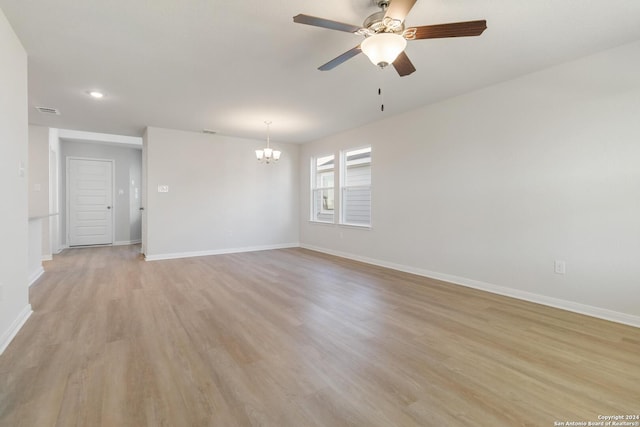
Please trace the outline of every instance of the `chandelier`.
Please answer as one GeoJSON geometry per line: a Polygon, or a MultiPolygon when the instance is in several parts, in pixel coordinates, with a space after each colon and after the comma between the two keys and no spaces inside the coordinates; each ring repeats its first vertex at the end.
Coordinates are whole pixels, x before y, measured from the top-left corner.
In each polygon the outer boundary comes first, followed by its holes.
{"type": "Polygon", "coordinates": [[[279,160],[281,155],[281,151],[271,149],[269,145],[270,141],[269,132],[272,121],[266,121],[264,122],[267,126],[267,140],[266,147],[255,151],[257,159],[260,162],[269,163],[274,162],[279,160]]]}

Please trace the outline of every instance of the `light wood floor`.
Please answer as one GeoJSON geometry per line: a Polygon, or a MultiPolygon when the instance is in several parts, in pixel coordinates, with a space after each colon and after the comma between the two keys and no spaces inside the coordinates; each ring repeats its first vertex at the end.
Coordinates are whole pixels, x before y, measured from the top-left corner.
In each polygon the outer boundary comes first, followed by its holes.
{"type": "Polygon", "coordinates": [[[68,250],[45,265],[46,273],[30,290],[34,313],[0,359],[0,426],[277,426],[553,426],[555,421],[598,421],[598,415],[640,414],[640,329],[621,325],[299,249],[291,249],[144,263],[136,246],[68,250]]]}

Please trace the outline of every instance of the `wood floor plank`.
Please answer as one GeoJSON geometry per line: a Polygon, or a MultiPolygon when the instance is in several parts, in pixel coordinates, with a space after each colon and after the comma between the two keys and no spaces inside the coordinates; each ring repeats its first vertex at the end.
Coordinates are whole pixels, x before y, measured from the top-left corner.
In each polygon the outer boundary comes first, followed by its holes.
{"type": "Polygon", "coordinates": [[[302,249],[289,249],[151,262],[144,262],[137,246],[69,249],[45,264],[46,273],[29,291],[34,313],[0,358],[0,426],[315,426],[552,426],[557,421],[598,421],[598,415],[640,414],[640,329],[302,249]]]}

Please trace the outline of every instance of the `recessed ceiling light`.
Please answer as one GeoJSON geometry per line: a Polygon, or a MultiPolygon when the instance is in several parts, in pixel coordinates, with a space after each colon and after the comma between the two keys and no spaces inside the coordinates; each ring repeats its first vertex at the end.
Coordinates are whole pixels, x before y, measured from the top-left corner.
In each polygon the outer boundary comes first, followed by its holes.
{"type": "Polygon", "coordinates": [[[104,97],[104,95],[102,92],[96,91],[89,91],[88,94],[94,98],[99,99],[104,97]]]}

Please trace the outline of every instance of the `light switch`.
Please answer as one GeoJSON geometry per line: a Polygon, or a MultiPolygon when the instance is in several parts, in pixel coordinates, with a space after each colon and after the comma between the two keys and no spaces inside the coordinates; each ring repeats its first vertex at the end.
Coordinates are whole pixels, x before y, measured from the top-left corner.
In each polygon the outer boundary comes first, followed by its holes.
{"type": "Polygon", "coordinates": [[[161,193],[165,193],[169,192],[169,186],[167,185],[158,185],[158,192],[161,193]]]}

